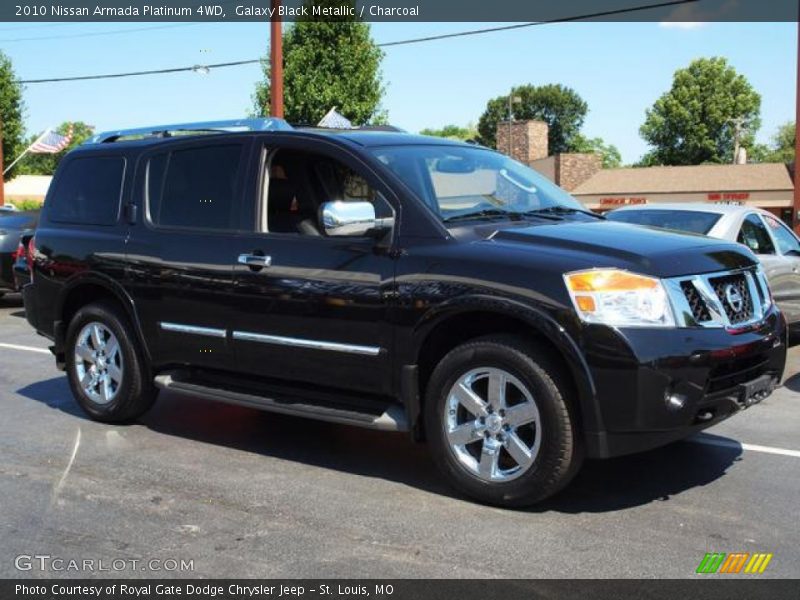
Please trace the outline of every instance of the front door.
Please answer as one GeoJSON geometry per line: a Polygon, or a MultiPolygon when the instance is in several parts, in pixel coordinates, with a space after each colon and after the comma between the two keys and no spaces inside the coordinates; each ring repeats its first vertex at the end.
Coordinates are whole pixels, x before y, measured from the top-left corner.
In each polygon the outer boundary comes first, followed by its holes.
{"type": "Polygon", "coordinates": [[[333,146],[288,140],[264,147],[258,159],[262,182],[256,195],[259,209],[253,212],[256,223],[252,235],[240,237],[232,250],[235,305],[231,327],[237,369],[252,375],[331,388],[385,394],[391,393],[391,352],[393,337],[389,316],[394,291],[394,259],[390,250],[392,231],[379,240],[372,237],[327,237],[317,217],[322,202],[333,201],[372,201],[378,217],[391,217],[395,211],[387,200],[387,194],[358,160],[333,146]]]}
{"type": "MultiPolygon", "coordinates": [[[[793,323],[800,322],[800,243],[795,235],[783,223],[773,216],[761,214],[763,219],[772,238],[776,249],[776,258],[772,267],[773,274],[770,281],[776,302],[784,313],[788,322],[793,323]]],[[[767,273],[770,279],[769,267],[767,273]]]]}

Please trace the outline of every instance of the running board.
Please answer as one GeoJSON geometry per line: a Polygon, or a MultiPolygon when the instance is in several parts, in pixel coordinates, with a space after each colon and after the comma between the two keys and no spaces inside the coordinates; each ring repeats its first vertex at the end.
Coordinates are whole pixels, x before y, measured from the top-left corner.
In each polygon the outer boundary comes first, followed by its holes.
{"type": "Polygon", "coordinates": [[[385,431],[406,432],[410,430],[406,414],[400,406],[392,405],[379,415],[312,404],[297,402],[282,402],[266,397],[254,394],[217,388],[178,379],[176,373],[170,372],[155,376],[154,383],[157,388],[176,392],[214,401],[218,401],[288,415],[305,417],[325,421],[356,426],[385,431]]]}

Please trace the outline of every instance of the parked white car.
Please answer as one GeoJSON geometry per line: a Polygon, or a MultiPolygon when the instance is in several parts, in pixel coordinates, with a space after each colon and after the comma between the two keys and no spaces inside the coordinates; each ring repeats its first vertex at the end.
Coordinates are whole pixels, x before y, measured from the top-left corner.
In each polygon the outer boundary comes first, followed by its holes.
{"type": "Polygon", "coordinates": [[[748,206],[695,203],[689,204],[640,205],[620,208],[605,215],[609,220],[706,235],[716,238],[739,242],[755,253],[764,267],[774,299],[790,324],[800,324],[800,240],[788,226],[768,211],[748,206]]]}

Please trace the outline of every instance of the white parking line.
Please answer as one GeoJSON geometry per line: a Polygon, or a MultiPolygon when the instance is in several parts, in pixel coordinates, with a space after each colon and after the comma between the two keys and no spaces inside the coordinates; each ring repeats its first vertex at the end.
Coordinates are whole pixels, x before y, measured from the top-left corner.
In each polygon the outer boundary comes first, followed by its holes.
{"type": "Polygon", "coordinates": [[[49,350],[41,348],[11,344],[4,343],[0,343],[0,348],[5,348],[24,351],[33,352],[38,353],[51,354],[49,350]]]}
{"type": "Polygon", "coordinates": [[[800,451],[760,445],[744,443],[740,443],[733,441],[713,439],[701,436],[689,439],[689,441],[702,444],[723,447],[739,449],[738,448],[749,451],[800,458],[800,451]]]}
{"type": "MultiPolygon", "coordinates": [[[[800,451],[760,445],[744,443],[740,443],[733,441],[715,439],[699,436],[688,440],[695,443],[728,448],[741,449],[749,451],[800,458],[800,451]]],[[[5,348],[24,351],[47,354],[52,354],[49,350],[40,348],[4,343],[0,343],[0,348],[5,348]]]]}

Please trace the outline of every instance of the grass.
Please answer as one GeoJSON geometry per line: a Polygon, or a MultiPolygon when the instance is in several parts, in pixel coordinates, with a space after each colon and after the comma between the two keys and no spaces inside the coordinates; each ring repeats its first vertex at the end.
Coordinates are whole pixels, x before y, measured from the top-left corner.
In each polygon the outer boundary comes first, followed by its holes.
{"type": "Polygon", "coordinates": [[[42,201],[34,199],[26,198],[28,199],[15,200],[11,200],[6,202],[13,205],[21,211],[39,210],[42,205],[42,201]]]}

